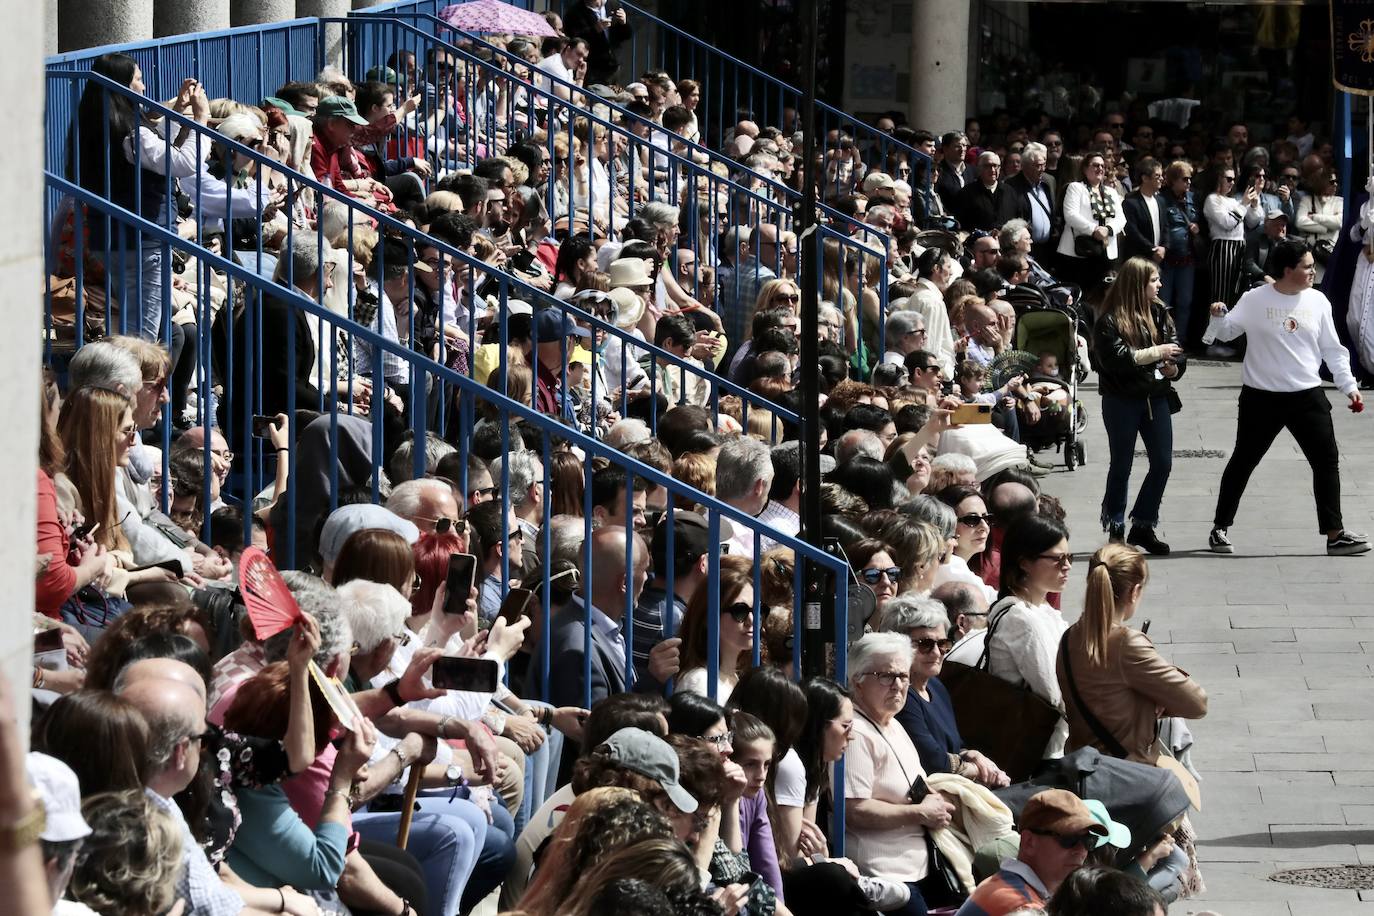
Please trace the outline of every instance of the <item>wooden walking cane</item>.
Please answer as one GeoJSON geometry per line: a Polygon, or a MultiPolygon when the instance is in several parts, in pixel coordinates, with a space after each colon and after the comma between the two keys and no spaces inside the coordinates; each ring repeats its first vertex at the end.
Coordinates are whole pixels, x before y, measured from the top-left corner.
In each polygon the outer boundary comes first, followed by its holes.
{"type": "Polygon", "coordinates": [[[405,789],[398,832],[397,843],[398,847],[404,850],[407,846],[410,829],[413,816],[415,803],[423,770],[418,763],[410,767],[410,773],[405,789]]]}

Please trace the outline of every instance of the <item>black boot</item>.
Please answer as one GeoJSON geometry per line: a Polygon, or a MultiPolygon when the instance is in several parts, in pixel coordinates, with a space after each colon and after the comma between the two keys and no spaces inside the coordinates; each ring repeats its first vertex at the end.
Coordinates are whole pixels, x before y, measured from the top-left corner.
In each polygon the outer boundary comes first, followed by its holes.
{"type": "Polygon", "coordinates": [[[1170,546],[1157,538],[1153,527],[1136,524],[1132,526],[1126,543],[1139,547],[1153,555],[1166,555],[1170,554],[1170,546]]]}
{"type": "Polygon", "coordinates": [[[1125,543],[1125,524],[1109,523],[1107,530],[1109,543],[1125,543]]]}

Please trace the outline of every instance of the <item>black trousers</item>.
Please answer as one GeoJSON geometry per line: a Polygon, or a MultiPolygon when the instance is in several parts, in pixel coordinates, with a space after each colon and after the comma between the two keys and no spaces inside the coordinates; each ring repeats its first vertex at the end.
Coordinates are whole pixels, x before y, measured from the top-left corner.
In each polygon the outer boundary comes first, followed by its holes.
{"type": "Polygon", "coordinates": [[[1295,392],[1271,392],[1244,386],[1240,394],[1235,448],[1222,476],[1214,520],[1215,528],[1228,528],[1233,524],[1240,501],[1250,477],[1281,430],[1286,428],[1294,437],[1311,467],[1319,531],[1326,532],[1343,528],[1340,504],[1339,456],[1331,415],[1331,404],[1321,387],[1295,392]]]}
{"type": "MultiPolygon", "coordinates": [[[[393,893],[409,902],[416,913],[424,914],[428,912],[427,892],[422,869],[417,860],[407,852],[393,845],[366,840],[361,840],[358,850],[380,879],[393,893]]],[[[385,914],[351,906],[350,909],[355,916],[390,916],[385,914]]]]}

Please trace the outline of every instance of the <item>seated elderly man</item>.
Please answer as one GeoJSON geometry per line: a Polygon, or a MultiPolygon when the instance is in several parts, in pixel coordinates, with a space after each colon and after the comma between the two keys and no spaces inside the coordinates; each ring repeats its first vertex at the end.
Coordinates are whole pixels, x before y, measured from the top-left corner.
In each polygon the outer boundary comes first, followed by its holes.
{"type": "Polygon", "coordinates": [[[927,830],[949,826],[955,807],[934,791],[918,803],[911,797],[914,783],[927,775],[918,752],[906,730],[896,718],[906,705],[914,654],[909,637],[894,633],[870,633],[851,644],[848,657],[849,685],[856,714],[845,762],[846,852],[863,873],[905,884],[909,898],[883,911],[913,916],[949,902],[930,869],[927,830]]]}
{"type": "Polygon", "coordinates": [[[905,361],[908,354],[925,348],[927,337],[926,322],[918,311],[895,308],[888,315],[885,326],[885,351],[881,363],[905,367],[905,361]]]}
{"type": "Polygon", "coordinates": [[[902,595],[889,600],[883,611],[883,630],[909,638],[913,653],[909,685],[904,706],[896,717],[915,745],[926,773],[953,773],[993,788],[1005,787],[1010,781],[1008,776],[979,751],[966,748],[960,735],[951,698],[939,678],[946,657],[952,646],[948,633],[948,620],[945,607],[933,598],[902,595]]]}

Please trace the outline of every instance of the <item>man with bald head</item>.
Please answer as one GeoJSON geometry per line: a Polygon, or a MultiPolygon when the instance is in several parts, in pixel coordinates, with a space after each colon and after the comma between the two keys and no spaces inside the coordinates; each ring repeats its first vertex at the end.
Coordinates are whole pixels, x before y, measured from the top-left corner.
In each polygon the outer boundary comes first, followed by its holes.
{"type": "Polygon", "coordinates": [[[620,526],[603,526],[593,533],[590,544],[591,577],[573,597],[568,606],[553,617],[550,630],[549,702],[555,706],[578,706],[586,708],[609,695],[627,690],[626,664],[627,652],[621,625],[627,608],[637,603],[647,578],[650,552],[641,537],[620,526]],[[584,683],[584,651],[588,617],[591,624],[590,698],[584,683]],[[631,574],[626,574],[627,547],[632,547],[631,574]]]}
{"type": "Polygon", "coordinates": [[[149,728],[146,795],[173,819],[181,833],[183,866],[178,882],[178,896],[187,900],[186,914],[234,914],[259,912],[246,907],[241,896],[219,879],[172,798],[193,782],[200,764],[201,742],[207,731],[205,685],[196,670],[179,661],[163,658],[137,661],[120,672],[115,684],[116,693],[141,711],[149,728]]]}
{"type": "Polygon", "coordinates": [[[992,517],[988,541],[983,553],[980,574],[985,583],[995,589],[1000,588],[1001,548],[1008,529],[1017,521],[1036,512],[1038,507],[1038,493],[1024,483],[1013,481],[1004,481],[985,491],[988,510],[992,517]]]}

